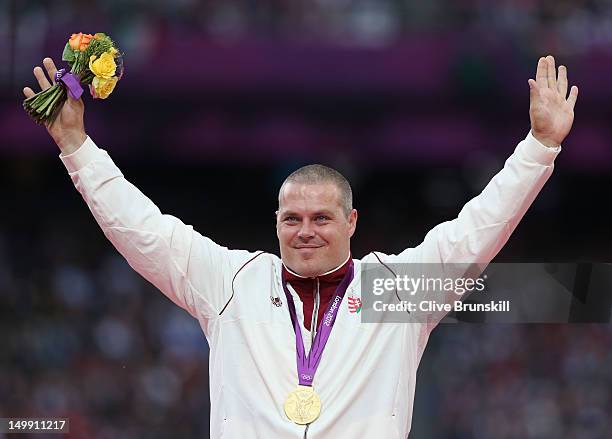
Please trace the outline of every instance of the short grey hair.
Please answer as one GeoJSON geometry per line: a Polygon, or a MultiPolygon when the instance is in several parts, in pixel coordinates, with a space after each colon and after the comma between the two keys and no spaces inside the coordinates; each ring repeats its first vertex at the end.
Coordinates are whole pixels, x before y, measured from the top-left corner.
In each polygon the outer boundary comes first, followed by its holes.
{"type": "Polygon", "coordinates": [[[353,208],[353,195],[351,187],[347,179],[338,171],[330,167],[319,164],[311,164],[300,168],[289,175],[284,181],[279,191],[279,203],[280,201],[280,195],[284,187],[287,183],[310,184],[331,183],[335,184],[339,191],[340,199],[340,205],[348,218],[353,208]]]}

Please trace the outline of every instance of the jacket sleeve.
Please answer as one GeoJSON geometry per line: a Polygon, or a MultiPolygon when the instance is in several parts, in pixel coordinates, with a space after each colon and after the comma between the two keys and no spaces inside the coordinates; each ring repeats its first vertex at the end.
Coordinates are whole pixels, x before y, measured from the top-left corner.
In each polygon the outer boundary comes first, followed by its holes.
{"type": "Polygon", "coordinates": [[[209,319],[218,315],[231,294],[231,277],[238,267],[248,260],[251,254],[245,251],[231,250],[216,244],[173,216],[161,213],[157,206],[138,189],[126,179],[105,150],[98,148],[89,136],[78,150],[66,156],[60,156],[76,188],[83,198],[106,237],[125,258],[130,266],[177,304],[197,318],[209,319]]]}
{"type": "Polygon", "coordinates": [[[396,257],[396,262],[487,264],[493,259],[507,241],[553,171],[554,161],[561,148],[549,148],[540,143],[530,132],[524,140],[518,144],[514,152],[506,161],[502,170],[494,176],[481,193],[464,205],[457,218],[437,225],[428,233],[421,244],[415,248],[405,250],[396,257]]]}
{"type": "MultiPolygon", "coordinates": [[[[554,161],[561,148],[548,148],[542,144],[529,133],[525,139],[519,143],[514,152],[506,161],[503,169],[494,176],[481,193],[465,204],[457,218],[440,224],[429,231],[421,244],[414,248],[406,249],[398,255],[385,256],[386,263],[401,264],[397,270],[407,270],[411,275],[427,273],[425,277],[442,278],[477,277],[503,247],[553,171],[554,161]]],[[[419,342],[420,349],[424,348],[425,343],[430,332],[444,316],[446,312],[418,314],[415,319],[425,324],[419,342]]],[[[417,302],[433,299],[431,293],[419,292],[412,298],[417,302]]],[[[442,301],[449,302],[463,298],[452,293],[442,295],[442,301]]]]}

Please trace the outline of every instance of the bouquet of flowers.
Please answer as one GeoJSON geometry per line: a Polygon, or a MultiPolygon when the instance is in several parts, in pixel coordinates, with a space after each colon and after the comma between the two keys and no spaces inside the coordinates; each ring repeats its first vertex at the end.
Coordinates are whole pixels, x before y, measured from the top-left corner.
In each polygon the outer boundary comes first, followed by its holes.
{"type": "Polygon", "coordinates": [[[53,123],[67,98],[79,99],[83,92],[83,86],[88,86],[91,96],[95,99],[106,99],[113,91],[117,83],[124,74],[123,55],[109,36],[103,33],[89,34],[73,34],[65,46],[61,59],[71,64],[69,73],[63,68],[55,73],[54,83],[51,87],[24,100],[23,106],[27,113],[39,124],[53,123]]]}

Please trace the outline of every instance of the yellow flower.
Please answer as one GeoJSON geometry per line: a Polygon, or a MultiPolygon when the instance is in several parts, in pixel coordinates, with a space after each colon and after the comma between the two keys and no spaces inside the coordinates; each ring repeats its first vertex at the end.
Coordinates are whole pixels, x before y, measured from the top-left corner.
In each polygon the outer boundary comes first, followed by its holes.
{"type": "Polygon", "coordinates": [[[92,81],[92,85],[94,89],[96,97],[101,99],[105,99],[111,94],[115,87],[118,80],[117,76],[109,79],[97,76],[95,76],[92,81]]]}
{"type": "Polygon", "coordinates": [[[112,78],[115,74],[116,70],[116,65],[113,54],[108,52],[104,52],[98,59],[96,55],[90,55],[89,68],[92,72],[96,76],[103,78],[108,79],[112,78]]]}

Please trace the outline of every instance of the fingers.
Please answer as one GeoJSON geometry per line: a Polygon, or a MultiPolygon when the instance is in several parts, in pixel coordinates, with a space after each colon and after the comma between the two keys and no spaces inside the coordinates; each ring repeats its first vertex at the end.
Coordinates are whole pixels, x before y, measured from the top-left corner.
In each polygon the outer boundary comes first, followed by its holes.
{"type": "Polygon", "coordinates": [[[35,94],[33,90],[29,87],[25,87],[23,90],[23,93],[26,98],[28,98],[34,95],[35,94]]]}
{"type": "Polygon", "coordinates": [[[547,87],[547,76],[548,64],[545,58],[541,57],[538,62],[536,74],[536,82],[538,87],[545,88],[547,87]]]}
{"type": "Polygon", "coordinates": [[[536,81],[532,79],[529,79],[528,82],[530,90],[530,94],[533,96],[538,90],[538,86],[536,81]]]}
{"type": "MultiPolygon", "coordinates": [[[[538,62],[536,74],[536,80],[530,79],[528,81],[532,97],[539,89],[548,88],[555,90],[565,99],[568,89],[568,83],[567,68],[563,65],[559,66],[558,71],[558,78],[555,68],[555,58],[550,55],[545,58],[540,58],[538,62]]],[[[578,95],[578,87],[572,85],[567,101],[573,111],[578,95]]]]}
{"type": "Polygon", "coordinates": [[[550,56],[546,56],[547,66],[547,79],[548,87],[556,91],[557,87],[555,62],[554,57],[550,56]]]}
{"type": "MultiPolygon", "coordinates": [[[[42,90],[45,90],[51,87],[53,81],[54,84],[54,77],[57,70],[56,66],[51,58],[45,58],[43,61],[48,77],[40,66],[36,66],[33,71],[34,75],[36,78],[42,90]]],[[[33,90],[29,87],[25,87],[23,90],[23,94],[28,98],[35,94],[33,90]]]]}
{"type": "Polygon", "coordinates": [[[57,69],[52,59],[47,57],[43,61],[43,63],[47,71],[49,77],[54,84],[55,82],[55,74],[57,71],[57,69]]]}
{"type": "Polygon", "coordinates": [[[568,87],[567,69],[564,65],[560,66],[558,70],[558,74],[557,89],[562,97],[565,99],[567,95],[568,87]]]}
{"type": "Polygon", "coordinates": [[[45,74],[40,66],[36,66],[33,71],[34,75],[36,78],[42,90],[45,90],[52,86],[51,85],[45,74]]]}
{"type": "Polygon", "coordinates": [[[570,94],[567,100],[567,101],[570,105],[573,111],[578,95],[578,87],[576,86],[572,86],[570,92],[570,94]]]}

